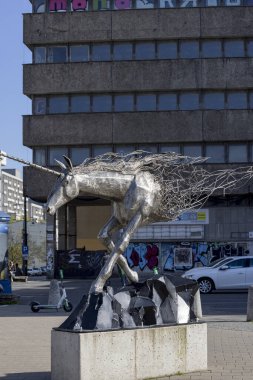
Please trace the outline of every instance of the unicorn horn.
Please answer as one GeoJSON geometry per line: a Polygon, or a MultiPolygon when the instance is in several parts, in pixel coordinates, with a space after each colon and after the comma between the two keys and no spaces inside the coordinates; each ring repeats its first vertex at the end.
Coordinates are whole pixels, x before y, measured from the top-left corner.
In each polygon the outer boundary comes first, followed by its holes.
{"type": "Polygon", "coordinates": [[[35,164],[29,162],[19,158],[14,157],[2,151],[0,151],[0,162],[1,160],[1,156],[3,156],[15,161],[19,162],[37,169],[45,172],[53,174],[59,176],[61,173],[57,171],[49,169],[45,167],[35,164]]]}

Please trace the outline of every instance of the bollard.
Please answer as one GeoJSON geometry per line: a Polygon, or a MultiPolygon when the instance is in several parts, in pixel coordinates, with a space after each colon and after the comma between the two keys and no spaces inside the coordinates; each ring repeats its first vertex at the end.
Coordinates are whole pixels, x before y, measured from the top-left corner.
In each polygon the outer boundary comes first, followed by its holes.
{"type": "Polygon", "coordinates": [[[248,289],[248,293],[247,308],[247,321],[253,321],[253,285],[250,285],[248,289]]]}
{"type": "Polygon", "coordinates": [[[50,281],[50,287],[48,301],[48,305],[54,305],[58,304],[59,301],[61,297],[60,290],[60,288],[58,280],[54,279],[50,281]]]}
{"type": "Polygon", "coordinates": [[[202,318],[202,308],[200,294],[199,288],[194,296],[193,306],[192,309],[195,315],[197,320],[201,318],[202,318]]]}

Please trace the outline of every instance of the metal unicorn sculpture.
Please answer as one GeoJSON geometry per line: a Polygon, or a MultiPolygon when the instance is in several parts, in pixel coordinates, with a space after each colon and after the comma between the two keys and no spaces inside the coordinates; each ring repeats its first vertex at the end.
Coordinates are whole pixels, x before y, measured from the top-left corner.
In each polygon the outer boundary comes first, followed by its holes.
{"type": "MultiPolygon", "coordinates": [[[[199,157],[195,158],[182,156],[175,153],[153,154],[141,151],[137,151],[124,156],[112,153],[105,154],[94,158],[87,159],[80,165],[73,167],[71,160],[63,155],[66,164],[56,161],[62,169],[61,173],[18,159],[17,160],[41,170],[55,174],[59,177],[47,201],[47,210],[49,214],[54,215],[58,208],[80,195],[95,195],[111,201],[113,206],[113,215],[99,233],[98,237],[109,250],[110,255],[99,275],[91,286],[90,293],[102,293],[106,280],[111,276],[113,268],[116,262],[123,270],[131,282],[138,282],[138,274],[129,267],[126,259],[123,254],[126,249],[133,234],[141,226],[154,222],[165,220],[174,220],[184,211],[202,206],[209,196],[219,189],[232,189],[250,180],[253,174],[253,168],[249,167],[208,172],[200,165],[207,159],[199,157]],[[117,238],[112,237],[115,231],[121,231],[117,238]]],[[[8,157],[14,159],[14,157],[6,155],[8,157]]]]}

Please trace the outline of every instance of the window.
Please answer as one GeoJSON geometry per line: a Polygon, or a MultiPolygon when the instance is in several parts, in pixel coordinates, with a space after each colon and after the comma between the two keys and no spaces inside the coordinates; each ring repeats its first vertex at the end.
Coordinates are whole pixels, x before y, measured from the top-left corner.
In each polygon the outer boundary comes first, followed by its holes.
{"type": "Polygon", "coordinates": [[[64,155],[68,156],[68,149],[65,147],[50,147],[49,150],[49,165],[54,166],[58,165],[57,164],[55,161],[55,159],[62,161],[64,155]]]}
{"type": "Polygon", "coordinates": [[[242,57],[245,55],[244,50],[244,41],[242,40],[229,40],[224,42],[224,51],[225,57],[242,57]]]}
{"type": "Polygon", "coordinates": [[[46,61],[46,48],[44,47],[35,47],[34,50],[34,63],[45,63],[46,61]]]}
{"type": "Polygon", "coordinates": [[[253,107],[253,92],[250,92],[249,95],[249,103],[251,110],[253,107]]]}
{"type": "Polygon", "coordinates": [[[180,154],[180,146],[178,145],[161,145],[160,147],[160,151],[161,153],[174,152],[180,154]]]}
{"type": "Polygon", "coordinates": [[[80,46],[71,46],[70,49],[70,61],[73,62],[84,62],[89,61],[89,45],[84,45],[80,46]]]}
{"type": "Polygon", "coordinates": [[[87,95],[76,95],[71,97],[71,112],[75,113],[76,112],[90,112],[90,97],[87,95]]]}
{"type": "Polygon", "coordinates": [[[39,97],[35,98],[33,103],[34,107],[34,114],[36,115],[45,114],[46,112],[46,98],[42,97],[39,97]]]}
{"type": "Polygon", "coordinates": [[[94,112],[111,112],[112,110],[112,99],[111,95],[94,95],[93,98],[93,106],[92,108],[94,112]]]}
{"type": "Polygon", "coordinates": [[[146,144],[148,145],[139,145],[139,148],[137,149],[152,153],[157,153],[157,145],[152,145],[146,144]]]}
{"type": "Polygon", "coordinates": [[[96,157],[96,156],[101,155],[103,154],[112,152],[112,146],[110,145],[94,145],[93,148],[93,156],[96,157]]]}
{"type": "Polygon", "coordinates": [[[114,108],[115,112],[133,111],[134,109],[134,99],[133,95],[115,95],[114,100],[114,108]]]}
{"type": "Polygon", "coordinates": [[[59,47],[48,47],[48,62],[51,63],[58,63],[67,62],[67,47],[65,46],[61,46],[63,47],[57,46],[59,47]]]}
{"type": "Polygon", "coordinates": [[[247,54],[249,57],[253,57],[253,41],[251,40],[249,40],[247,46],[247,54]]]}
{"type": "Polygon", "coordinates": [[[148,59],[155,59],[155,44],[151,42],[145,42],[143,43],[136,43],[135,50],[135,57],[137,60],[148,59]]]}
{"type": "Polygon", "coordinates": [[[211,40],[209,41],[203,41],[202,44],[202,54],[201,54],[203,58],[209,58],[218,57],[222,57],[222,42],[218,40],[211,40]]]}
{"type": "Polygon", "coordinates": [[[90,157],[90,149],[87,147],[75,147],[71,148],[71,158],[73,165],[78,165],[82,163],[86,158],[90,157]]]}
{"type": "Polygon", "coordinates": [[[193,144],[191,145],[185,145],[183,148],[183,154],[187,156],[194,157],[198,157],[202,156],[202,149],[201,145],[197,144],[193,144]]]}
{"type": "Polygon", "coordinates": [[[203,105],[205,109],[224,109],[225,107],[225,100],[224,93],[220,92],[206,92],[208,93],[204,93],[203,100],[203,105]]]}
{"type": "Polygon", "coordinates": [[[244,260],[246,259],[237,259],[239,260],[235,260],[226,264],[229,268],[234,269],[241,268],[245,268],[247,263],[247,260],[249,259],[244,260]]]}
{"type": "Polygon", "coordinates": [[[197,41],[181,41],[180,46],[180,58],[199,58],[199,42],[197,41]]]}
{"type": "Polygon", "coordinates": [[[110,61],[111,59],[111,52],[110,45],[108,44],[94,44],[92,50],[92,60],[95,61],[110,61]]]}
{"type": "Polygon", "coordinates": [[[58,96],[60,97],[50,97],[49,100],[49,112],[50,114],[57,113],[67,113],[68,111],[68,97],[58,96]]]}
{"type": "Polygon", "coordinates": [[[227,96],[227,107],[230,109],[246,109],[247,107],[247,93],[245,92],[241,92],[237,91],[239,92],[229,92],[227,96]]]}
{"type": "Polygon", "coordinates": [[[171,110],[176,110],[177,108],[177,95],[173,93],[171,94],[160,94],[158,98],[158,110],[162,111],[171,110]]]}
{"type": "Polygon", "coordinates": [[[132,52],[133,48],[131,43],[115,43],[114,46],[113,52],[113,56],[114,60],[132,60],[133,53],[132,52]]]}
{"type": "Polygon", "coordinates": [[[115,151],[116,153],[120,153],[122,155],[128,154],[134,151],[135,151],[135,146],[133,145],[116,145],[115,147],[115,151]]]}
{"type": "Polygon", "coordinates": [[[35,164],[43,166],[46,165],[46,154],[45,149],[37,148],[36,148],[33,150],[34,156],[33,160],[35,164]]]}
{"type": "Polygon", "coordinates": [[[182,110],[194,110],[199,109],[199,94],[197,93],[183,93],[181,94],[180,95],[179,104],[179,108],[182,110]]]}
{"type": "Polygon", "coordinates": [[[145,94],[141,95],[137,95],[137,110],[140,111],[155,111],[156,109],[156,95],[152,94],[145,94]]]}
{"type": "Polygon", "coordinates": [[[211,145],[206,145],[206,152],[205,156],[208,157],[207,163],[224,163],[225,161],[225,149],[224,145],[220,145],[210,144],[211,145]]]}
{"type": "Polygon", "coordinates": [[[247,148],[246,144],[230,144],[229,147],[229,156],[228,158],[229,162],[247,162],[247,148]]]}
{"type": "Polygon", "coordinates": [[[177,42],[161,42],[159,43],[158,44],[158,58],[161,59],[176,59],[177,57],[177,42]]]}

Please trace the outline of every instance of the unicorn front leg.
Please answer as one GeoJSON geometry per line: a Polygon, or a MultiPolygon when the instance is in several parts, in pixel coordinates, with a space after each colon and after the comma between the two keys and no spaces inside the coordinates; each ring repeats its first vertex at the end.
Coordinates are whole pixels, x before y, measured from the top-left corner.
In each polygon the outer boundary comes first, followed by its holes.
{"type": "Polygon", "coordinates": [[[104,266],[101,270],[96,280],[92,284],[89,293],[101,293],[106,282],[111,275],[114,267],[117,262],[122,268],[128,277],[129,271],[134,273],[133,280],[131,281],[138,282],[138,274],[130,269],[125,258],[122,255],[126,249],[129,243],[131,236],[140,225],[142,221],[142,216],[141,211],[137,212],[124,229],[122,234],[118,242],[116,242],[115,246],[112,251],[107,261],[104,266]]]}
{"type": "MultiPolygon", "coordinates": [[[[115,248],[115,245],[113,240],[112,239],[112,233],[114,230],[118,230],[122,227],[117,218],[113,216],[112,216],[106,224],[101,230],[98,235],[98,239],[104,244],[109,251],[109,252],[113,252],[115,248]]],[[[130,268],[125,257],[121,254],[118,257],[117,263],[123,271],[129,280],[133,282],[138,282],[138,274],[130,268]]],[[[110,258],[107,259],[110,260],[110,258]]]]}

